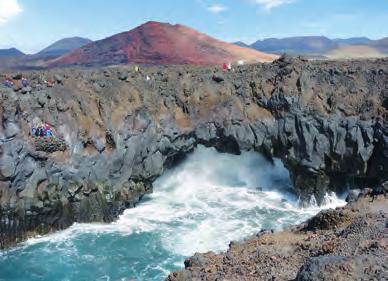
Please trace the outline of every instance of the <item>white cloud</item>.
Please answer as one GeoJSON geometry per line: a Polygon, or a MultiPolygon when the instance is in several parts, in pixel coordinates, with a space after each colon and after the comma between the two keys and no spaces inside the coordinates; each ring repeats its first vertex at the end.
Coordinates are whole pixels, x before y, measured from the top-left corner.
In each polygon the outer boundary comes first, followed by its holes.
{"type": "Polygon", "coordinates": [[[271,10],[271,9],[282,5],[287,4],[294,2],[294,0],[253,0],[258,4],[264,6],[265,9],[267,10],[271,10]]]}
{"type": "Polygon", "coordinates": [[[9,21],[9,20],[22,12],[22,8],[20,4],[19,5],[18,0],[0,0],[0,25],[4,24],[9,21]]]}
{"type": "Polygon", "coordinates": [[[226,10],[226,7],[218,4],[214,4],[212,5],[207,8],[210,12],[215,13],[217,14],[222,12],[226,10]]]}

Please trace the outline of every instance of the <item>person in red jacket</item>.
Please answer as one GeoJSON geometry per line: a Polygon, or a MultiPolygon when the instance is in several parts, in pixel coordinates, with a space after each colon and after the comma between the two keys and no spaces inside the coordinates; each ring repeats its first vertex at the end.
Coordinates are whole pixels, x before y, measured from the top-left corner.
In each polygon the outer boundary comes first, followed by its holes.
{"type": "Polygon", "coordinates": [[[223,65],[223,71],[226,72],[227,68],[227,64],[225,62],[223,65]]]}

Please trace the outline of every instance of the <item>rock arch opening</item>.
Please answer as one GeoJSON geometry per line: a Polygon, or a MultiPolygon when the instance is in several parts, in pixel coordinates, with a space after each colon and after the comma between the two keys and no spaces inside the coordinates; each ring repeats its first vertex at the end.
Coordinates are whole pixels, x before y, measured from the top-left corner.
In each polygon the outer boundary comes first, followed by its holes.
{"type": "MultiPolygon", "coordinates": [[[[16,249],[11,256],[19,265],[28,264],[24,260],[45,261],[37,263],[40,270],[52,272],[65,272],[68,279],[73,279],[83,275],[91,260],[97,270],[88,273],[88,279],[98,279],[103,272],[112,279],[119,279],[126,276],[150,280],[161,280],[171,271],[179,269],[184,259],[196,252],[226,250],[230,241],[237,241],[257,233],[262,229],[277,229],[301,222],[318,212],[321,208],[315,207],[300,210],[296,199],[290,191],[291,183],[288,172],[279,159],[274,159],[273,163],[257,152],[253,151],[243,151],[239,154],[221,153],[214,148],[198,145],[192,152],[188,152],[184,160],[163,172],[153,183],[154,187],[153,193],[144,196],[136,208],[127,208],[117,221],[107,224],[90,223],[74,225],[63,231],[30,240],[24,248],[16,249]],[[63,258],[60,264],[53,262],[58,255],[63,258]],[[24,251],[24,255],[18,255],[19,251],[24,251]],[[29,252],[29,246],[35,250],[29,252]],[[101,260],[101,251],[105,257],[101,260]]],[[[6,256],[0,255],[0,265],[3,271],[11,273],[13,269],[6,256]]],[[[21,266],[18,273],[22,276],[28,276],[30,268],[21,266]]],[[[332,202],[332,207],[339,202],[332,202]]]]}

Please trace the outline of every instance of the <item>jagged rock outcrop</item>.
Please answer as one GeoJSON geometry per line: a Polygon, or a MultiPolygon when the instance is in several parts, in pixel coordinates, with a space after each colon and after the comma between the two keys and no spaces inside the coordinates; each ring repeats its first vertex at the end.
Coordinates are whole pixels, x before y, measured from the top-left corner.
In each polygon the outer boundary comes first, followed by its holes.
{"type": "Polygon", "coordinates": [[[165,169],[177,162],[199,144],[216,147],[220,151],[232,153],[253,149],[262,152],[269,157],[280,157],[289,171],[302,203],[314,198],[320,204],[326,192],[367,186],[375,187],[388,176],[388,139],[386,97],[388,81],[388,60],[337,62],[312,62],[284,57],[271,64],[247,65],[234,72],[219,73],[218,68],[171,67],[147,67],[136,73],[126,67],[99,69],[61,69],[23,73],[29,80],[31,90],[24,94],[18,89],[1,88],[0,169],[0,201],[3,226],[22,231],[45,231],[55,228],[65,227],[75,221],[110,221],[124,209],[135,205],[142,195],[152,191],[152,182],[165,169]],[[34,117],[53,125],[60,140],[46,144],[29,136],[34,117]]]}
{"type": "Polygon", "coordinates": [[[297,281],[334,280],[385,280],[387,270],[386,259],[387,247],[386,238],[387,194],[377,194],[373,197],[369,194],[360,194],[356,200],[346,206],[332,210],[324,210],[307,222],[293,228],[277,232],[266,230],[259,233],[240,242],[231,242],[226,252],[217,254],[212,252],[204,253],[197,253],[193,256],[185,260],[185,269],[170,273],[165,281],[192,281],[201,280],[205,281],[226,280],[293,280],[297,281]]]}

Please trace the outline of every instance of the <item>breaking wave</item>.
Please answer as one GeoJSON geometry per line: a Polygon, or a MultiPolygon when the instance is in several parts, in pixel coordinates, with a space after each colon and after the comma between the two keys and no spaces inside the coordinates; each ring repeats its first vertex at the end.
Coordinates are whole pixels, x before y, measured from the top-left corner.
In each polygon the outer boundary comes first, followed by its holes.
{"type": "MultiPolygon", "coordinates": [[[[73,280],[75,276],[85,276],[89,280],[119,280],[123,278],[135,278],[141,280],[161,280],[171,271],[182,267],[184,258],[198,252],[226,250],[230,241],[243,239],[264,228],[281,229],[292,224],[300,223],[325,208],[333,208],[346,203],[332,194],[326,196],[324,206],[313,205],[307,208],[299,208],[297,198],[293,195],[288,172],[277,158],[272,163],[257,152],[244,152],[240,155],[234,155],[218,153],[215,149],[200,146],[175,168],[167,171],[154,182],[154,193],[146,196],[136,208],[126,210],[116,222],[108,224],[76,224],[65,230],[46,236],[30,239],[21,246],[0,255],[0,281],[7,266],[15,267],[15,262],[21,264],[28,258],[31,267],[44,273],[28,280],[73,280]],[[31,262],[34,258],[38,263],[31,262]],[[39,263],[42,258],[45,262],[39,263]]],[[[30,270],[25,266],[21,266],[20,275],[24,269],[27,278],[30,270]]],[[[10,280],[21,280],[7,276],[10,280]]]]}

